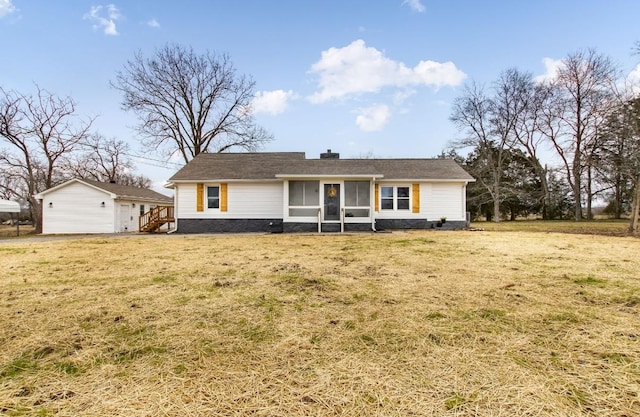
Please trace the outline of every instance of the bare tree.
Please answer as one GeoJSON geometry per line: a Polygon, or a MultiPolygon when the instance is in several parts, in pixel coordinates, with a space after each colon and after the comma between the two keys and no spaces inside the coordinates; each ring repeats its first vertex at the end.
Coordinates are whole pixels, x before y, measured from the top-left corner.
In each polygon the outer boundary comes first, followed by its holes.
{"type": "Polygon", "coordinates": [[[23,197],[29,204],[32,218],[37,232],[41,232],[41,207],[34,195],[57,184],[62,178],[57,169],[86,136],[92,121],[75,121],[75,103],[70,97],[60,98],[36,86],[37,92],[35,96],[26,95],[13,91],[9,91],[0,87],[0,137],[4,146],[0,156],[0,164],[4,171],[11,172],[22,180],[23,197]]]}
{"type": "Polygon", "coordinates": [[[25,195],[25,191],[23,188],[23,182],[19,171],[13,169],[9,169],[5,166],[2,166],[0,173],[0,198],[8,200],[18,200],[23,201],[23,196],[25,195]]]}
{"type": "Polygon", "coordinates": [[[613,97],[614,85],[618,71],[610,59],[591,50],[572,53],[565,59],[552,85],[557,92],[553,106],[549,109],[555,120],[560,122],[559,128],[548,137],[559,155],[565,170],[567,180],[571,186],[575,201],[574,216],[577,221],[583,218],[582,193],[583,185],[586,185],[586,199],[589,208],[593,196],[591,174],[593,153],[597,146],[598,131],[602,127],[609,109],[614,102],[613,97]],[[582,181],[587,174],[586,184],[582,181]]]}
{"type": "Polygon", "coordinates": [[[613,200],[616,218],[620,218],[624,207],[631,203],[631,221],[629,231],[634,235],[638,233],[639,225],[640,205],[640,98],[636,96],[627,100],[615,107],[608,117],[605,125],[601,133],[601,140],[603,144],[600,150],[600,166],[605,182],[609,184],[613,191],[613,200]]]}
{"type": "Polygon", "coordinates": [[[631,218],[629,228],[629,233],[636,236],[640,233],[640,173],[635,179],[635,191],[633,196],[632,205],[631,218]]]}
{"type": "Polygon", "coordinates": [[[465,136],[453,144],[453,148],[473,148],[483,162],[479,168],[483,171],[489,170],[490,175],[480,175],[480,173],[471,173],[482,186],[486,189],[494,203],[494,221],[499,221],[500,192],[499,187],[502,171],[500,156],[494,154],[493,149],[495,148],[490,119],[492,103],[485,93],[484,88],[474,82],[466,86],[463,95],[455,99],[450,120],[463,132],[465,136]]]}
{"type": "Polygon", "coordinates": [[[117,181],[118,177],[129,171],[133,168],[131,161],[126,154],[129,150],[129,146],[124,141],[120,141],[114,138],[109,139],[99,134],[93,134],[84,145],[89,150],[83,156],[85,175],[96,180],[109,182],[113,181],[117,181]]]}
{"type": "Polygon", "coordinates": [[[362,152],[358,153],[357,155],[352,158],[356,159],[375,159],[376,157],[373,151],[374,150],[368,150],[370,151],[362,152]]]}
{"type": "MultiPolygon", "coordinates": [[[[627,113],[631,116],[630,124],[634,130],[635,138],[631,143],[632,149],[631,155],[633,156],[630,166],[632,175],[635,174],[632,178],[634,179],[633,184],[634,191],[632,200],[631,221],[630,219],[629,232],[636,237],[640,232],[640,98],[636,97],[635,99],[631,100],[627,103],[627,113]]],[[[636,41],[634,45],[633,51],[635,55],[640,55],[640,41],[636,41]]]]}
{"type": "Polygon", "coordinates": [[[126,142],[114,138],[108,139],[99,133],[95,133],[82,142],[82,148],[84,152],[80,153],[74,158],[70,160],[68,165],[65,170],[75,176],[106,182],[113,182],[124,185],[129,185],[147,188],[151,187],[151,180],[143,175],[135,174],[133,161],[130,155],[130,147],[126,142]]]}
{"type": "Polygon", "coordinates": [[[551,218],[550,212],[551,196],[548,177],[548,167],[540,160],[540,148],[546,141],[544,132],[549,129],[545,124],[550,121],[545,116],[545,110],[552,98],[552,90],[544,85],[535,85],[531,73],[520,73],[519,77],[514,77],[515,81],[521,83],[519,90],[522,95],[521,101],[523,106],[523,111],[518,112],[513,132],[517,144],[526,156],[527,160],[534,171],[540,182],[540,199],[543,220],[551,218]]]}
{"type": "Polygon", "coordinates": [[[118,73],[112,86],[123,93],[122,108],[136,112],[140,122],[137,129],[145,139],[144,143],[154,149],[161,148],[172,154],[178,151],[186,163],[201,152],[222,152],[232,148],[238,148],[251,151],[257,149],[273,138],[264,129],[256,125],[251,114],[250,104],[254,96],[254,83],[250,78],[238,75],[228,56],[209,53],[198,55],[192,49],[176,45],[168,45],[156,51],[153,57],[146,59],[139,51],[118,73]]]}
{"type": "Polygon", "coordinates": [[[514,131],[527,105],[526,84],[523,80],[523,75],[513,68],[503,72],[500,77],[493,85],[493,96],[487,96],[482,89],[473,83],[465,88],[464,94],[455,101],[450,119],[465,133],[465,137],[453,146],[460,148],[473,147],[478,153],[478,157],[485,162],[479,165],[484,172],[477,174],[476,179],[484,185],[491,196],[493,202],[494,218],[495,223],[500,221],[500,205],[506,196],[503,192],[502,180],[507,153],[515,144],[515,136],[514,131]]]}

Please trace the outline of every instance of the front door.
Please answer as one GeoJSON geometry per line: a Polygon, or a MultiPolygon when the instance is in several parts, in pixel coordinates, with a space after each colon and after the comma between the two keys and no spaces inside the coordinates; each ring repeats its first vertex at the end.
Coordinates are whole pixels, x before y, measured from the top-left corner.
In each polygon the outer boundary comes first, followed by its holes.
{"type": "Polygon", "coordinates": [[[129,205],[121,204],[120,207],[120,231],[123,232],[127,232],[129,231],[130,219],[131,216],[130,211],[130,207],[129,205]]]}
{"type": "Polygon", "coordinates": [[[340,221],[340,184],[324,184],[324,221],[340,221]]]}

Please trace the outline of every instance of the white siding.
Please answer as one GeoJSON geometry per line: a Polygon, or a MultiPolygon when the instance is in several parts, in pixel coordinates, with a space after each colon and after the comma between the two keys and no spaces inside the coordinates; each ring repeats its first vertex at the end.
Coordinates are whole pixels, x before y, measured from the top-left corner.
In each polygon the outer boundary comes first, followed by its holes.
{"type": "MultiPolygon", "coordinates": [[[[428,216],[425,209],[425,184],[421,184],[420,191],[420,213],[413,213],[412,207],[413,201],[413,195],[411,194],[409,199],[410,203],[410,210],[380,210],[376,213],[375,217],[379,219],[423,219],[432,220],[428,216]]],[[[379,187],[390,186],[400,186],[409,187],[410,193],[412,193],[412,182],[378,182],[379,187]]],[[[379,200],[380,206],[381,208],[381,204],[379,200]]]]}
{"type": "MultiPolygon", "coordinates": [[[[283,187],[282,182],[254,183],[235,183],[228,183],[227,199],[228,211],[224,213],[217,209],[207,209],[205,200],[205,209],[201,212],[196,211],[196,184],[176,184],[176,217],[186,219],[250,219],[273,218],[282,218],[283,212],[283,187]]],[[[213,183],[205,183],[205,187],[211,185],[220,185],[213,183]]]]}
{"type": "MultiPolygon", "coordinates": [[[[425,219],[433,221],[445,217],[449,220],[466,220],[465,193],[465,183],[458,182],[432,183],[425,182],[420,184],[420,213],[414,213],[410,210],[401,210],[393,211],[381,210],[376,213],[376,218],[383,219],[425,219]]],[[[407,186],[412,187],[411,183],[378,182],[380,187],[393,185],[400,186],[407,186]]]]}
{"type": "Polygon", "coordinates": [[[93,233],[114,233],[114,203],[109,194],[80,183],[73,183],[45,195],[43,202],[43,233],[48,234],[93,233]],[[101,202],[105,203],[104,208],[101,202]]]}
{"type": "Polygon", "coordinates": [[[443,217],[453,221],[466,220],[465,193],[465,183],[426,183],[421,185],[421,211],[426,214],[428,220],[437,220],[443,217]]]}

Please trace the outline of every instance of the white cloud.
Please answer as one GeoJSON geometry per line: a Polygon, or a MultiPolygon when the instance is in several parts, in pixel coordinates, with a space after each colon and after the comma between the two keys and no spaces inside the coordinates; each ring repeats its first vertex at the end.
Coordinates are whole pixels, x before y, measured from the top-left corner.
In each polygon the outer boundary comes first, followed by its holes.
{"type": "Polygon", "coordinates": [[[252,101],[252,105],[251,106],[253,113],[267,113],[273,115],[281,114],[286,110],[290,101],[298,98],[298,95],[292,91],[275,90],[273,91],[260,91],[256,93],[252,101]]]}
{"type": "Polygon", "coordinates": [[[393,98],[393,103],[396,105],[400,105],[404,103],[405,101],[416,93],[416,90],[412,89],[409,89],[405,90],[401,90],[394,93],[393,98]]]}
{"type": "Polygon", "coordinates": [[[112,4],[104,6],[100,5],[91,7],[90,11],[83,16],[83,19],[92,21],[94,30],[103,30],[104,34],[113,36],[118,35],[116,25],[116,21],[122,17],[117,7],[112,4]]]}
{"type": "Polygon", "coordinates": [[[159,22],[154,18],[152,18],[146,22],[147,26],[154,28],[159,28],[160,26],[159,22]]]}
{"type": "Polygon", "coordinates": [[[381,130],[388,121],[390,117],[390,111],[388,105],[378,105],[360,109],[357,111],[360,113],[356,118],[356,125],[362,130],[366,132],[378,131],[381,130]]]}
{"type": "Polygon", "coordinates": [[[551,81],[556,78],[558,70],[562,68],[564,64],[562,59],[556,60],[549,58],[545,57],[542,61],[545,67],[545,73],[534,77],[534,82],[538,83],[542,83],[551,81]]]}
{"type": "Polygon", "coordinates": [[[340,48],[331,48],[322,52],[320,60],[312,65],[310,72],[319,76],[318,85],[320,89],[309,98],[311,102],[320,103],[357,94],[376,92],[385,87],[405,87],[423,85],[436,88],[459,85],[467,76],[451,62],[441,63],[429,60],[420,62],[413,68],[407,67],[404,63],[395,61],[386,57],[383,53],[372,47],[366,47],[364,40],[356,40],[346,47],[340,48]]]}
{"type": "Polygon", "coordinates": [[[626,81],[631,90],[636,94],[640,91],[640,64],[638,64],[629,74],[626,78],[626,81]]]}
{"type": "Polygon", "coordinates": [[[16,7],[12,4],[12,0],[0,0],[0,18],[1,18],[10,14],[16,11],[16,7]]]}
{"type": "Polygon", "coordinates": [[[426,9],[424,5],[422,4],[420,0],[404,0],[402,4],[404,5],[408,5],[414,12],[424,13],[426,9]]]}

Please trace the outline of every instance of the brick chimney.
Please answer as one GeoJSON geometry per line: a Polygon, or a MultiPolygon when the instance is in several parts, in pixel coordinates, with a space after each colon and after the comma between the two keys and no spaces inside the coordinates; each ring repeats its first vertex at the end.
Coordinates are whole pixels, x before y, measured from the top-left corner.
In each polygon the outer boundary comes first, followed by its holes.
{"type": "Polygon", "coordinates": [[[339,153],[334,153],[330,150],[332,149],[328,149],[326,153],[321,153],[320,155],[320,159],[339,159],[340,155],[339,153]]]}

